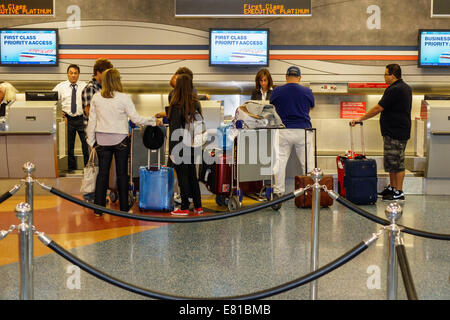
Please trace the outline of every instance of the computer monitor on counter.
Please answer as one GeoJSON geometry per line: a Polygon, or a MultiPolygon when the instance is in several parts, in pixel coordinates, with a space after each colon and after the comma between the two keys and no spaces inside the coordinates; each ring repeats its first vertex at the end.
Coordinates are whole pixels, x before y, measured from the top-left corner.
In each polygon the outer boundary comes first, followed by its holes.
{"type": "Polygon", "coordinates": [[[56,91],[28,91],[26,92],[25,93],[25,100],[28,101],[58,101],[58,92],[56,91]]]}

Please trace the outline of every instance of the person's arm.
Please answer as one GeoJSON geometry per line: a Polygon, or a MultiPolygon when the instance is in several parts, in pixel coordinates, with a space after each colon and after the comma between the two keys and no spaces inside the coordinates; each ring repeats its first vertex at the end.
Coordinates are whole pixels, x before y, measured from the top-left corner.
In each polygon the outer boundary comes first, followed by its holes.
{"type": "Polygon", "coordinates": [[[175,88],[176,84],[177,75],[175,72],[171,78],[169,83],[172,88],[175,88]]]}
{"type": "Polygon", "coordinates": [[[0,102],[1,104],[5,96],[5,88],[4,90],[1,86],[0,89],[0,102]]]}
{"type": "Polygon", "coordinates": [[[126,96],[125,106],[127,115],[132,122],[139,125],[152,125],[150,126],[156,125],[156,122],[155,117],[148,118],[140,116],[137,112],[135,108],[134,104],[129,96],[126,96]]]}
{"type": "Polygon", "coordinates": [[[384,110],[385,109],[378,104],[377,105],[368,110],[364,115],[355,120],[353,120],[350,122],[353,127],[356,123],[357,122],[361,122],[371,118],[375,116],[384,110]]]}
{"type": "Polygon", "coordinates": [[[82,91],[82,105],[84,113],[87,116],[85,117],[89,117],[90,109],[90,103],[94,94],[93,89],[91,86],[86,86],[82,91]]]}
{"type": "Polygon", "coordinates": [[[92,100],[92,107],[91,111],[89,115],[89,119],[88,124],[86,128],[86,140],[87,144],[91,147],[93,147],[96,141],[95,137],[96,119],[96,113],[95,102],[96,101],[92,100]]]}
{"type": "Polygon", "coordinates": [[[163,118],[167,116],[165,111],[164,111],[157,113],[154,115],[156,119],[157,118],[163,118]]]}

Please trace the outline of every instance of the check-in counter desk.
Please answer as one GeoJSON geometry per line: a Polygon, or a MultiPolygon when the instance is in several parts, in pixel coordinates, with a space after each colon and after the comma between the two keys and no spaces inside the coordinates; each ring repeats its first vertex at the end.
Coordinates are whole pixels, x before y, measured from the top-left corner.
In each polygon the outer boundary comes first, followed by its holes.
{"type": "Polygon", "coordinates": [[[450,155],[450,100],[430,100],[425,103],[427,103],[427,111],[428,115],[426,132],[427,132],[426,142],[427,146],[427,162],[425,170],[425,177],[430,178],[450,178],[450,167],[449,163],[450,155]]]}
{"type": "Polygon", "coordinates": [[[37,178],[43,177],[48,178],[53,178],[58,176],[57,146],[56,123],[56,103],[51,101],[16,101],[7,107],[4,129],[0,131],[0,178],[22,178],[25,174],[22,168],[24,163],[31,162],[35,164],[36,168],[34,175],[37,178]]]}

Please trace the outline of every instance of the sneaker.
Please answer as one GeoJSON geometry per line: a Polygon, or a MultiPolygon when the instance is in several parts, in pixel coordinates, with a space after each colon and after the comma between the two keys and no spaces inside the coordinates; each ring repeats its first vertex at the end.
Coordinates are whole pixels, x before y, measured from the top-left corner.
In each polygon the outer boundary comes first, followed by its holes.
{"type": "Polygon", "coordinates": [[[378,192],[378,196],[383,197],[393,193],[394,191],[393,189],[389,184],[384,190],[379,193],[378,192]]]}
{"type": "Polygon", "coordinates": [[[393,201],[398,200],[405,200],[405,198],[404,194],[402,190],[393,190],[395,191],[387,195],[383,196],[382,200],[388,201],[393,200],[393,201]]]}
{"type": "Polygon", "coordinates": [[[184,216],[189,215],[189,210],[183,210],[179,208],[176,209],[170,213],[173,215],[179,215],[184,216]]]}
{"type": "Polygon", "coordinates": [[[193,210],[195,214],[203,214],[204,212],[202,208],[201,207],[199,208],[194,208],[194,210],[193,210]]]}

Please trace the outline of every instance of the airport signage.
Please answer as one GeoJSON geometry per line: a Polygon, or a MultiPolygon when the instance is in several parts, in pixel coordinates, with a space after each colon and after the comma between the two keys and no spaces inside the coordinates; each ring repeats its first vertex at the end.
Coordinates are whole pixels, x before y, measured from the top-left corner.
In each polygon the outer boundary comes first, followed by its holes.
{"type": "Polygon", "coordinates": [[[346,102],[342,101],[340,107],[341,107],[340,114],[340,118],[343,119],[357,119],[366,113],[366,102],[346,102]]]}
{"type": "Polygon", "coordinates": [[[291,17],[311,16],[312,0],[269,0],[265,1],[245,0],[229,0],[225,1],[209,0],[175,0],[175,17],[209,17],[213,18],[222,17],[291,17]]]}
{"type": "Polygon", "coordinates": [[[54,16],[55,0],[9,0],[1,1],[0,8],[0,16],[54,16]]]}

